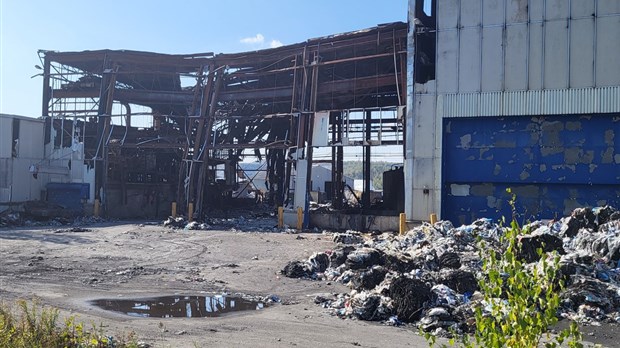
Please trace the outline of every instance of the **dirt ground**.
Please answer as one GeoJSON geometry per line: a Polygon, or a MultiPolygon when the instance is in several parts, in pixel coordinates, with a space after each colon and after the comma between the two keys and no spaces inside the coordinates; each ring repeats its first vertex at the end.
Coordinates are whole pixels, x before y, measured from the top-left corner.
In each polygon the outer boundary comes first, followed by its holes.
{"type": "Polygon", "coordinates": [[[369,347],[397,346],[427,347],[425,340],[412,329],[389,327],[376,323],[339,319],[312,302],[316,294],[348,292],[341,284],[285,278],[278,273],[288,261],[308,258],[313,252],[334,248],[330,237],[317,233],[292,234],[269,232],[200,231],[174,230],[151,224],[139,223],[100,224],[85,226],[90,231],[72,232],[67,226],[0,229],[0,298],[4,300],[39,298],[42,304],[59,308],[63,314],[73,314],[86,323],[103,324],[105,331],[111,334],[135,331],[139,339],[155,347],[184,347],[233,346],[272,347],[280,346],[369,347]],[[219,294],[224,292],[265,296],[276,295],[284,302],[259,311],[241,312],[217,318],[137,318],[103,310],[89,304],[90,300],[105,298],[137,298],[168,295],[200,295],[219,294]]]}
{"type": "MultiPolygon", "coordinates": [[[[288,346],[311,347],[385,347],[428,347],[415,328],[386,326],[378,323],[339,319],[312,302],[316,294],[349,292],[349,288],[337,283],[292,279],[281,276],[279,272],[288,261],[305,259],[316,251],[328,250],[334,247],[330,236],[317,233],[244,232],[215,230],[204,231],[174,230],[153,223],[137,222],[120,222],[84,226],[88,231],[72,231],[71,226],[0,229],[0,299],[7,301],[38,298],[42,304],[59,308],[62,315],[75,315],[81,321],[103,326],[106,333],[113,335],[134,331],[139,339],[154,347],[269,347],[288,346]],[[237,293],[260,296],[277,295],[283,302],[258,311],[246,311],[214,318],[138,318],[103,310],[90,304],[95,299],[128,299],[172,295],[205,296],[224,293],[237,293]]],[[[601,343],[605,346],[615,346],[619,331],[614,327],[583,327],[586,340],[601,343]]]]}

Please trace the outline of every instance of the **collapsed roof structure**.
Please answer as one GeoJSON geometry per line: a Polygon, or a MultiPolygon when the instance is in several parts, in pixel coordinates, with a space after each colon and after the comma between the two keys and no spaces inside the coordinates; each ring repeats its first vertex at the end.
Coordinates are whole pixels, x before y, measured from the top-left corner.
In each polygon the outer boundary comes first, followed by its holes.
{"type": "MultiPolygon", "coordinates": [[[[170,202],[177,201],[182,212],[194,208],[193,214],[199,216],[228,197],[235,186],[239,162],[250,155],[266,159],[267,197],[272,204],[279,206],[293,201],[293,184],[305,192],[297,195],[296,205],[302,205],[310,186],[309,172],[313,162],[313,149],[316,145],[332,149],[332,184],[330,190],[334,207],[343,208],[344,187],[342,175],[343,147],[348,145],[363,146],[366,183],[369,187],[371,146],[402,144],[403,128],[402,110],[406,101],[407,23],[395,22],[364,30],[312,39],[296,44],[258,51],[229,54],[208,53],[177,55],[121,50],[106,50],[75,52],[39,51],[43,61],[43,99],[42,114],[47,120],[46,137],[56,131],[54,147],[59,148],[77,141],[84,143],[84,165],[95,169],[94,192],[111,216],[164,215],[169,212],[170,202]],[[147,126],[135,121],[146,117],[151,121],[147,126]],[[145,202],[153,208],[144,214],[145,202]]],[[[363,208],[371,207],[369,189],[360,200],[363,208]]]]}

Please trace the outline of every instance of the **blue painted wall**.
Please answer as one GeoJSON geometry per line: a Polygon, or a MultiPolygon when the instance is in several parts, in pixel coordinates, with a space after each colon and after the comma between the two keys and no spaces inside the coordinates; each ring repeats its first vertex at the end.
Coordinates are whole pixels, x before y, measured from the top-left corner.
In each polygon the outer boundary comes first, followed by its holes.
{"type": "Polygon", "coordinates": [[[47,201],[61,206],[68,210],[78,213],[83,212],[83,203],[89,199],[90,185],[83,183],[49,183],[46,185],[47,193],[47,201]]]}
{"type": "Polygon", "coordinates": [[[442,218],[450,220],[455,224],[468,223],[480,217],[498,218],[511,216],[510,196],[505,190],[510,187],[517,197],[517,210],[522,220],[561,217],[569,214],[575,207],[582,206],[613,205],[620,208],[620,115],[573,115],[533,117],[446,118],[443,123],[442,218]]]}

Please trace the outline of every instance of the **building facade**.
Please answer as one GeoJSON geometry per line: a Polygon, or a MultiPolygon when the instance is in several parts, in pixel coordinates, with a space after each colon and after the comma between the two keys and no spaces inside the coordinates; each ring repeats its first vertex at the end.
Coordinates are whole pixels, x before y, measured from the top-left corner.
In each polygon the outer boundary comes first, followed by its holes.
{"type": "Polygon", "coordinates": [[[440,213],[442,218],[465,224],[479,217],[510,216],[512,194],[516,195],[517,211],[523,219],[560,217],[578,206],[620,205],[620,47],[620,2],[612,0],[445,0],[422,1],[409,0],[407,140],[408,144],[405,161],[406,189],[406,213],[410,219],[425,220],[432,213],[440,213]]]}
{"type": "Polygon", "coordinates": [[[41,191],[44,187],[43,181],[33,177],[31,167],[43,159],[44,153],[43,120],[14,115],[0,114],[0,211],[4,211],[14,203],[40,199],[41,191]]]}

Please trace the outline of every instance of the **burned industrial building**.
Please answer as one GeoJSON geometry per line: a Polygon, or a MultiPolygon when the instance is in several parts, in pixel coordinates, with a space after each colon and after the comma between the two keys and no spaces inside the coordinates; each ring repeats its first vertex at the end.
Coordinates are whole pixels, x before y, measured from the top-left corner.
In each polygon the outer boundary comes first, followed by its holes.
{"type": "Polygon", "coordinates": [[[383,208],[370,200],[370,164],[372,147],[403,144],[403,111],[406,100],[407,23],[389,23],[365,30],[313,39],[297,44],[271,49],[233,54],[214,54],[170,55],[145,52],[108,50],[75,52],[40,51],[43,67],[43,115],[46,121],[46,142],[54,141],[54,148],[71,147],[75,142],[84,144],[83,156],[72,160],[71,166],[83,166],[94,170],[93,198],[98,199],[105,214],[117,217],[168,216],[172,202],[176,202],[179,213],[201,218],[210,210],[235,205],[233,192],[238,189],[239,162],[251,160],[264,161],[266,192],[259,192],[271,206],[300,207],[307,212],[306,196],[310,191],[314,148],[322,147],[331,153],[332,178],[327,186],[333,207],[338,210],[348,209],[342,172],[344,147],[356,146],[363,147],[366,189],[359,199],[358,210],[379,209],[396,216],[396,205],[383,208]]]}
{"type": "MultiPolygon", "coordinates": [[[[0,190],[2,203],[50,198],[49,190],[74,191],[69,201],[85,201],[84,212],[91,213],[99,201],[101,213],[113,217],[166,217],[175,201],[177,213],[200,219],[210,212],[257,201],[285,209],[286,225],[296,225],[300,208],[304,227],[399,230],[397,215],[403,212],[407,221],[425,221],[432,215],[458,223],[468,223],[480,217],[511,215],[509,187],[520,197],[516,204],[524,219],[551,218],[565,215],[578,206],[618,205],[618,142],[620,101],[619,72],[617,45],[609,45],[617,35],[619,7],[607,1],[566,3],[515,1],[474,1],[473,5],[434,0],[409,2],[408,23],[390,23],[359,31],[326,36],[272,49],[230,54],[205,53],[177,55],[111,50],[72,52],[40,51],[43,86],[44,154],[30,160],[31,173],[21,166],[0,168],[41,177],[38,184],[12,183],[24,192],[13,191],[8,181],[0,190]],[[398,166],[385,168],[382,197],[372,191],[370,168],[380,147],[391,147],[398,166]],[[344,177],[343,162],[354,153],[363,164],[363,186],[348,185],[344,177]],[[331,170],[330,178],[312,183],[317,163],[331,170]],[[330,204],[310,215],[310,201],[330,204]],[[66,186],[47,188],[47,182],[66,186]]],[[[12,139],[1,156],[9,163],[19,157],[20,120],[5,122],[3,137],[12,139]]]]}

